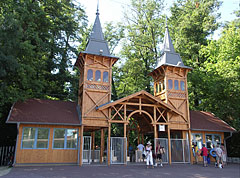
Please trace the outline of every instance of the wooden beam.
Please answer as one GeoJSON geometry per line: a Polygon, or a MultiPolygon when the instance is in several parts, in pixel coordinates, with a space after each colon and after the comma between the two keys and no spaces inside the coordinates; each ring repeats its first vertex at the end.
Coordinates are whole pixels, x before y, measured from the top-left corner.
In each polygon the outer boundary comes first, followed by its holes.
{"type": "Polygon", "coordinates": [[[153,125],[154,129],[154,139],[158,138],[157,128],[156,124],[153,125]]]}
{"type": "Polygon", "coordinates": [[[127,162],[126,157],[127,157],[126,153],[127,145],[126,141],[127,137],[127,125],[128,124],[124,123],[124,140],[125,138],[124,143],[124,163],[126,166],[127,162]]]}
{"type": "Polygon", "coordinates": [[[108,159],[107,163],[109,167],[110,166],[110,162],[111,156],[110,158],[111,154],[110,153],[111,149],[110,151],[111,147],[110,149],[111,135],[111,123],[109,123],[108,130],[108,146],[107,144],[108,151],[107,149],[108,153],[108,157],[107,155],[108,159]]]}
{"type": "Polygon", "coordinates": [[[170,129],[168,125],[167,129],[168,137],[168,152],[169,156],[168,154],[169,162],[170,166],[172,164],[171,157],[171,142],[170,138],[171,140],[170,135],[170,129]]]}
{"type": "MultiPolygon", "coordinates": [[[[190,163],[193,164],[193,156],[192,158],[193,153],[191,139],[191,131],[189,128],[188,133],[189,144],[190,156],[190,163]]],[[[197,154],[197,153],[196,152],[196,154],[197,154]]]]}
{"type": "Polygon", "coordinates": [[[118,120],[110,120],[107,122],[112,123],[130,123],[128,121],[118,120]]]}
{"type": "Polygon", "coordinates": [[[124,119],[119,112],[123,107],[125,105],[122,105],[118,110],[113,106],[112,105],[112,109],[113,107],[116,112],[112,117],[111,119],[112,121],[117,114],[118,114],[124,122],[124,119]]]}
{"type": "Polygon", "coordinates": [[[139,104],[140,116],[142,113],[142,98],[139,98],[139,104]]]}
{"type": "Polygon", "coordinates": [[[104,162],[103,161],[104,151],[104,142],[105,138],[104,140],[105,133],[104,135],[104,130],[105,129],[101,128],[101,143],[100,156],[100,163],[104,162]]]}
{"type": "Polygon", "coordinates": [[[91,132],[92,142],[92,148],[93,152],[92,157],[92,162],[94,162],[95,156],[94,151],[95,153],[95,132],[93,132],[95,131],[91,132]]]}
{"type": "Polygon", "coordinates": [[[83,135],[84,127],[85,126],[81,125],[80,134],[80,156],[79,165],[82,166],[83,156],[83,135]]]}

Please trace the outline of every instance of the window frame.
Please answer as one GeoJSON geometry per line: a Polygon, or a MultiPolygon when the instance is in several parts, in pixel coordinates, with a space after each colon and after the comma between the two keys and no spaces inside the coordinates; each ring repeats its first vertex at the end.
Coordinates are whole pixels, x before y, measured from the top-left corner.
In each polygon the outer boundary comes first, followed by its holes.
{"type": "Polygon", "coordinates": [[[173,80],[172,79],[168,79],[167,83],[168,81],[168,84],[167,88],[170,90],[172,90],[174,88],[173,85],[173,80]],[[169,86],[170,86],[169,83],[172,83],[171,84],[171,89],[169,86]],[[172,82],[170,82],[170,81],[171,81],[172,82]]]}
{"type": "Polygon", "coordinates": [[[221,141],[222,139],[220,134],[205,134],[206,146],[207,149],[212,149],[213,147],[213,145],[217,146],[218,143],[221,144],[221,141]],[[208,143],[211,141],[207,141],[207,135],[211,135],[212,136],[211,145],[212,147],[208,148],[207,146],[207,142],[208,143]],[[215,136],[219,136],[220,139],[219,142],[215,142],[214,140],[215,136]]]}
{"type": "Polygon", "coordinates": [[[176,80],[175,78],[174,83],[174,88],[173,86],[174,90],[180,90],[179,89],[179,80],[176,80]],[[177,85],[176,84],[177,82],[177,85]],[[177,86],[177,89],[176,88],[177,86]]]}
{"type": "Polygon", "coordinates": [[[50,128],[46,127],[24,127],[23,126],[22,131],[21,145],[21,149],[49,149],[49,142],[50,132],[50,128]],[[23,147],[23,143],[24,129],[26,128],[35,128],[34,139],[33,148],[25,148],[23,147]],[[37,142],[38,134],[38,130],[39,128],[42,129],[48,129],[48,139],[47,148],[37,148],[37,142]]]}
{"type": "Polygon", "coordinates": [[[193,143],[197,143],[198,149],[200,149],[203,147],[200,148],[198,144],[198,142],[201,142],[201,147],[203,144],[203,134],[201,133],[191,133],[192,140],[190,141],[193,143]],[[196,135],[200,135],[201,137],[201,141],[196,141],[195,137],[196,139],[196,135]]]}
{"type": "Polygon", "coordinates": [[[79,130],[74,128],[55,128],[54,127],[53,132],[52,145],[52,149],[57,149],[58,150],[62,149],[67,150],[77,150],[78,148],[78,134],[79,130]],[[64,129],[65,130],[64,133],[65,131],[64,135],[65,133],[64,138],[64,148],[55,148],[54,145],[55,131],[56,130],[58,129],[64,129]],[[74,129],[72,130],[77,130],[77,136],[76,140],[77,140],[76,148],[67,148],[67,131],[69,129],[70,130],[74,129]]]}
{"type": "Polygon", "coordinates": [[[181,80],[180,83],[180,90],[183,91],[187,90],[186,89],[185,84],[185,82],[181,80]],[[182,87],[182,82],[183,84],[183,88],[182,87]],[[184,90],[183,89],[184,88],[184,90]]]}
{"type": "Polygon", "coordinates": [[[88,69],[87,72],[87,81],[91,81],[90,82],[94,81],[94,73],[93,69],[88,69]],[[90,80],[88,79],[89,75],[88,75],[90,70],[91,72],[92,70],[92,80],[90,80]]]}
{"type": "Polygon", "coordinates": [[[97,70],[93,73],[95,73],[94,82],[96,82],[100,83],[102,80],[102,74],[101,70],[97,70]],[[99,80],[99,82],[96,78],[97,74],[98,71],[100,75],[100,78],[98,78],[99,80]]]}
{"type": "Polygon", "coordinates": [[[103,77],[102,82],[107,83],[109,83],[109,73],[110,72],[106,71],[101,72],[103,73],[103,77]],[[106,76],[107,80],[108,81],[104,81],[104,73],[107,73],[107,78],[106,76]]]}

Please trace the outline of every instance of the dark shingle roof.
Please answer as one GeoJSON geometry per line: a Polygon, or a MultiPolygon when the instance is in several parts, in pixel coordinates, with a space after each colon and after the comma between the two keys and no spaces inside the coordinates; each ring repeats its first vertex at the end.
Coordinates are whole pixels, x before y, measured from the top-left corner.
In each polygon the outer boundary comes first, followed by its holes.
{"type": "Polygon", "coordinates": [[[175,52],[169,32],[167,24],[166,23],[166,28],[165,33],[163,45],[163,53],[160,58],[160,59],[157,64],[157,68],[161,66],[166,65],[178,67],[187,68],[192,69],[189,67],[184,65],[184,64],[179,54],[175,52]]]}
{"type": "Polygon", "coordinates": [[[213,131],[228,132],[235,132],[236,130],[232,127],[227,124],[227,123],[220,119],[216,117],[211,113],[202,111],[190,111],[190,116],[191,130],[213,131]]]}
{"type": "Polygon", "coordinates": [[[8,118],[7,123],[16,123],[18,122],[23,123],[44,124],[51,124],[72,125],[80,125],[80,121],[78,116],[77,107],[77,103],[68,101],[47,100],[37,99],[29,99],[23,102],[18,102],[14,104],[11,110],[8,118]]]}

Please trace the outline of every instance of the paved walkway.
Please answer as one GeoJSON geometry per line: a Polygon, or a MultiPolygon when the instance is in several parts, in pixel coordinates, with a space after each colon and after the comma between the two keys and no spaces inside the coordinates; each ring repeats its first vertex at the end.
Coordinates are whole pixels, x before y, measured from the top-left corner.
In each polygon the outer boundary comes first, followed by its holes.
{"type": "Polygon", "coordinates": [[[200,165],[178,164],[173,165],[165,165],[163,168],[159,167],[152,169],[151,168],[147,169],[144,165],[130,165],[126,166],[122,165],[104,166],[98,166],[84,165],[83,167],[75,166],[41,166],[15,167],[11,169],[7,175],[2,174],[2,178],[43,178],[47,177],[56,178],[72,178],[76,177],[81,178],[141,178],[146,177],[157,178],[197,178],[240,178],[240,164],[235,164],[229,165],[223,169],[216,168],[212,165],[205,168],[200,165]]]}

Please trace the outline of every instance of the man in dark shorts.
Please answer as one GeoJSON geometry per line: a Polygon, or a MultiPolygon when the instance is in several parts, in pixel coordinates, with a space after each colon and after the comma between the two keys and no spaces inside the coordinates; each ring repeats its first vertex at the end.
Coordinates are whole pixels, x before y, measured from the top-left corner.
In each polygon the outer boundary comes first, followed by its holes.
{"type": "Polygon", "coordinates": [[[160,144],[161,143],[159,143],[156,148],[157,156],[157,160],[161,161],[160,162],[160,166],[163,167],[162,160],[162,156],[165,152],[164,146],[163,148],[160,144]]]}

